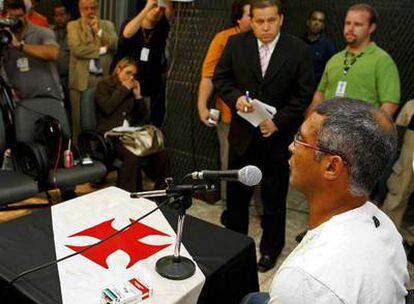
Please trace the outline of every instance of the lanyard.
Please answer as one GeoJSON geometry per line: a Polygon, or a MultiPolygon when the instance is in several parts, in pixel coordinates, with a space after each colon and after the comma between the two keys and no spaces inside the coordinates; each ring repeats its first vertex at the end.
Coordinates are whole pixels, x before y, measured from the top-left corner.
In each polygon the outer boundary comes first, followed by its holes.
{"type": "Polygon", "coordinates": [[[141,29],[144,41],[144,45],[146,46],[150,41],[153,35],[154,31],[152,30],[150,30],[150,34],[147,36],[145,29],[141,27],[141,29]]]}
{"type": "Polygon", "coordinates": [[[345,76],[346,76],[351,68],[356,62],[363,54],[364,53],[361,53],[356,56],[351,55],[347,50],[345,53],[345,54],[343,66],[343,72],[345,76]],[[350,59],[347,57],[351,56],[351,58],[350,59]]]}

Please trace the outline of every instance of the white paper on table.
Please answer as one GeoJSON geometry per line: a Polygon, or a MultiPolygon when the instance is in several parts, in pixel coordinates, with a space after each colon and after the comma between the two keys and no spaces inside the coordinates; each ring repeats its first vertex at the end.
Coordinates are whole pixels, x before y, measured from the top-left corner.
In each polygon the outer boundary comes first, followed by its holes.
{"type": "Polygon", "coordinates": [[[241,112],[243,111],[238,111],[237,114],[247,121],[255,127],[256,127],[262,122],[265,120],[269,119],[273,119],[273,118],[277,111],[275,107],[271,106],[256,99],[255,99],[251,101],[252,106],[254,107],[254,111],[249,113],[241,112]]]}

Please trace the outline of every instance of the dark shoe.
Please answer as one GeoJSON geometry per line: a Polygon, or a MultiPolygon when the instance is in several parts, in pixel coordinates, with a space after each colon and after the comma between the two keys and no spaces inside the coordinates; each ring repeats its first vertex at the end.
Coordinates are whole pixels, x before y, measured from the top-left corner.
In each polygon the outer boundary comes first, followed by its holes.
{"type": "Polygon", "coordinates": [[[265,254],[263,255],[262,255],[258,263],[258,271],[261,272],[266,272],[274,267],[277,259],[277,257],[274,257],[270,255],[265,254]]]}
{"type": "Polygon", "coordinates": [[[222,215],[221,213],[220,221],[223,226],[227,227],[228,221],[228,215],[227,210],[223,210],[222,215]]]}
{"type": "Polygon", "coordinates": [[[301,242],[305,235],[306,235],[307,231],[306,230],[298,234],[295,238],[296,242],[299,243],[301,242]]]}

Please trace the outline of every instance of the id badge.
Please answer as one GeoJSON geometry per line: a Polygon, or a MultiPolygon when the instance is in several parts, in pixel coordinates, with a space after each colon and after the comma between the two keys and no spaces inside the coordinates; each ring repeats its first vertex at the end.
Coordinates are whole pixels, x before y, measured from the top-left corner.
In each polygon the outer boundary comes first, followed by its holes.
{"type": "Polygon", "coordinates": [[[150,49],[145,47],[143,47],[141,51],[140,58],[141,61],[146,62],[148,61],[149,57],[150,49]]]}
{"type": "Polygon", "coordinates": [[[29,62],[27,57],[17,58],[17,68],[18,68],[20,72],[26,72],[30,71],[29,62]]]}
{"type": "Polygon", "coordinates": [[[347,83],[346,81],[339,81],[338,84],[335,95],[335,97],[345,97],[345,94],[347,83]]]}

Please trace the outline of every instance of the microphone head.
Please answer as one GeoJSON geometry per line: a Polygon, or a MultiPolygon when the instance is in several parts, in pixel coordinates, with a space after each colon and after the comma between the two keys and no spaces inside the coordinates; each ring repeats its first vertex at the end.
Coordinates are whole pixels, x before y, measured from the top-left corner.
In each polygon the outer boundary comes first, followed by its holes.
{"type": "Polygon", "coordinates": [[[255,166],[249,165],[248,165],[239,170],[239,182],[240,182],[248,186],[254,186],[260,183],[260,182],[262,178],[262,173],[260,169],[255,166]]]}

